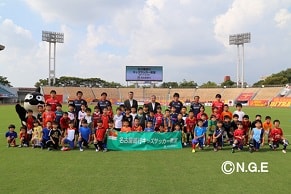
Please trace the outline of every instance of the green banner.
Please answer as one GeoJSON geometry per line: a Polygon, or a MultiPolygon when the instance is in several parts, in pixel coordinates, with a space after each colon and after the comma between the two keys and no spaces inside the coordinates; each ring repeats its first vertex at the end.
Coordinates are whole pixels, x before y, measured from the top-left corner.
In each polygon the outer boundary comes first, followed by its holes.
{"type": "Polygon", "coordinates": [[[174,149],[180,149],[182,148],[181,137],[181,132],[169,132],[165,133],[153,132],[117,132],[117,131],[110,134],[109,135],[107,139],[107,148],[110,150],[131,151],[129,150],[153,150],[174,149]]]}

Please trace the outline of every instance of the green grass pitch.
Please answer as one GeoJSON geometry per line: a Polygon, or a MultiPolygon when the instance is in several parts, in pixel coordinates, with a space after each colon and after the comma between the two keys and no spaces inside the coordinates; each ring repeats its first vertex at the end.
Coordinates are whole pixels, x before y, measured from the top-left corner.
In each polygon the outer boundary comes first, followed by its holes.
{"type": "MultiPolygon", "coordinates": [[[[0,110],[0,127],[1,131],[0,152],[0,180],[1,184],[0,193],[123,193],[244,193],[289,193],[291,188],[290,183],[291,173],[291,149],[287,147],[287,154],[283,154],[280,150],[271,152],[266,145],[258,152],[252,154],[247,151],[243,151],[232,154],[228,145],[222,151],[214,152],[209,148],[192,154],[190,147],[179,150],[145,151],[138,151],[122,152],[112,151],[105,153],[96,153],[94,149],[81,152],[77,150],[65,152],[59,151],[51,151],[28,148],[7,148],[4,134],[7,130],[7,126],[11,123],[16,124],[18,130],[20,123],[13,105],[1,105],[0,110]],[[253,161],[258,165],[262,162],[268,162],[268,173],[235,172],[230,175],[223,174],[220,167],[224,161],[230,161],[248,164],[253,161]]],[[[291,141],[291,109],[267,108],[258,108],[244,107],[244,111],[253,119],[256,114],[269,115],[274,119],[279,118],[286,137],[291,141]]]]}

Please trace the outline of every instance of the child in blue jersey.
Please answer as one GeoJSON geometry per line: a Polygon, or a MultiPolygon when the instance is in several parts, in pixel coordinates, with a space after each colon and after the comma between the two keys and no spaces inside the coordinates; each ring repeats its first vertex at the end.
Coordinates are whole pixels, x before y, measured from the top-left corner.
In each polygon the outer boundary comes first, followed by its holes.
{"type": "Polygon", "coordinates": [[[219,120],[218,119],[216,126],[216,127],[213,133],[213,145],[215,153],[218,149],[221,149],[223,142],[223,132],[224,134],[223,122],[219,120]]]}
{"type": "Polygon", "coordinates": [[[201,114],[201,119],[203,124],[202,125],[203,129],[204,127],[205,132],[205,136],[203,142],[203,146],[205,146],[206,139],[207,137],[206,138],[206,133],[208,126],[208,117],[206,113],[202,113],[204,114],[201,114]]]}
{"type": "Polygon", "coordinates": [[[63,115],[62,106],[61,104],[57,104],[56,107],[55,115],[56,115],[55,121],[58,123],[59,127],[60,125],[60,119],[61,119],[63,115]]]}
{"type": "Polygon", "coordinates": [[[171,108],[170,118],[171,122],[171,131],[174,131],[175,129],[175,124],[177,124],[178,120],[178,113],[176,112],[176,108],[177,107],[173,106],[171,108]]]}
{"type": "Polygon", "coordinates": [[[203,149],[204,140],[206,132],[206,128],[204,127],[203,126],[203,121],[202,119],[198,119],[197,124],[197,125],[194,130],[194,139],[192,141],[192,153],[195,153],[195,149],[198,143],[199,146],[199,149],[203,149]]]}
{"type": "Polygon", "coordinates": [[[16,146],[16,142],[17,134],[14,130],[15,130],[15,125],[12,124],[8,126],[8,130],[5,135],[5,136],[7,140],[7,147],[11,147],[10,146],[14,147],[16,146]]]}
{"type": "Polygon", "coordinates": [[[165,110],[164,121],[164,125],[165,131],[170,132],[171,130],[171,123],[170,110],[168,109],[165,110]]]}
{"type": "Polygon", "coordinates": [[[249,150],[252,154],[253,151],[258,151],[263,141],[264,130],[262,128],[262,122],[260,120],[256,120],[255,123],[255,128],[253,128],[250,135],[249,150]]]}
{"type": "Polygon", "coordinates": [[[89,145],[91,132],[90,127],[89,129],[87,121],[86,119],[82,119],[81,123],[81,127],[79,129],[79,133],[78,142],[79,148],[81,152],[84,151],[83,148],[84,145],[86,147],[89,148],[89,145]]]}
{"type": "Polygon", "coordinates": [[[50,140],[49,134],[51,129],[52,129],[52,122],[48,121],[45,128],[42,129],[42,133],[41,144],[40,142],[41,146],[41,149],[43,149],[49,146],[47,145],[50,140]]]}
{"type": "Polygon", "coordinates": [[[154,132],[153,122],[151,121],[147,121],[147,126],[144,130],[144,132],[154,132]]]}

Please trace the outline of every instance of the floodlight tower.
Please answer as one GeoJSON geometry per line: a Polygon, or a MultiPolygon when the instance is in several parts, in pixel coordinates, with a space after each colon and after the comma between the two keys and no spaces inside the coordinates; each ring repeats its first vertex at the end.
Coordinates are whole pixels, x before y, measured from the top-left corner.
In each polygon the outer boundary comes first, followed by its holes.
{"type": "Polygon", "coordinates": [[[237,88],[239,85],[240,80],[241,82],[241,86],[243,89],[244,85],[244,43],[250,43],[251,37],[251,33],[240,33],[242,34],[238,34],[230,35],[229,38],[229,45],[237,45],[238,56],[237,67],[237,88]],[[242,54],[240,52],[239,46],[242,45],[242,54]],[[241,67],[241,79],[240,76],[240,65],[241,67]],[[241,60],[241,55],[242,55],[242,59],[241,60]]]}
{"type": "Polygon", "coordinates": [[[62,33],[52,32],[46,31],[42,31],[42,41],[50,42],[49,43],[49,70],[48,85],[51,86],[51,79],[53,79],[53,85],[55,85],[56,79],[55,75],[56,59],[56,43],[64,43],[64,34],[62,33]],[[51,47],[51,43],[52,43],[54,44],[53,55],[52,57],[52,51],[51,53],[52,48],[51,47]]]}

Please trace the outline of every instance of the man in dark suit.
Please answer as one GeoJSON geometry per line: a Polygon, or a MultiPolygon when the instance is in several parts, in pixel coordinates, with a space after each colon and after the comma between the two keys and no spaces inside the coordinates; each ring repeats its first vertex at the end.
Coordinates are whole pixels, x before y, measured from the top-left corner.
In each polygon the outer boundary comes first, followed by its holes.
{"type": "Polygon", "coordinates": [[[151,97],[151,102],[150,102],[147,104],[149,109],[149,112],[153,111],[155,114],[157,111],[157,107],[161,107],[161,104],[158,102],[156,102],[156,97],[157,96],[153,95],[151,97]]]}
{"type": "Polygon", "coordinates": [[[124,101],[124,105],[127,110],[127,108],[130,109],[133,107],[135,107],[137,111],[138,106],[138,102],[134,99],[133,98],[134,93],[131,91],[128,93],[128,99],[124,101]]]}

